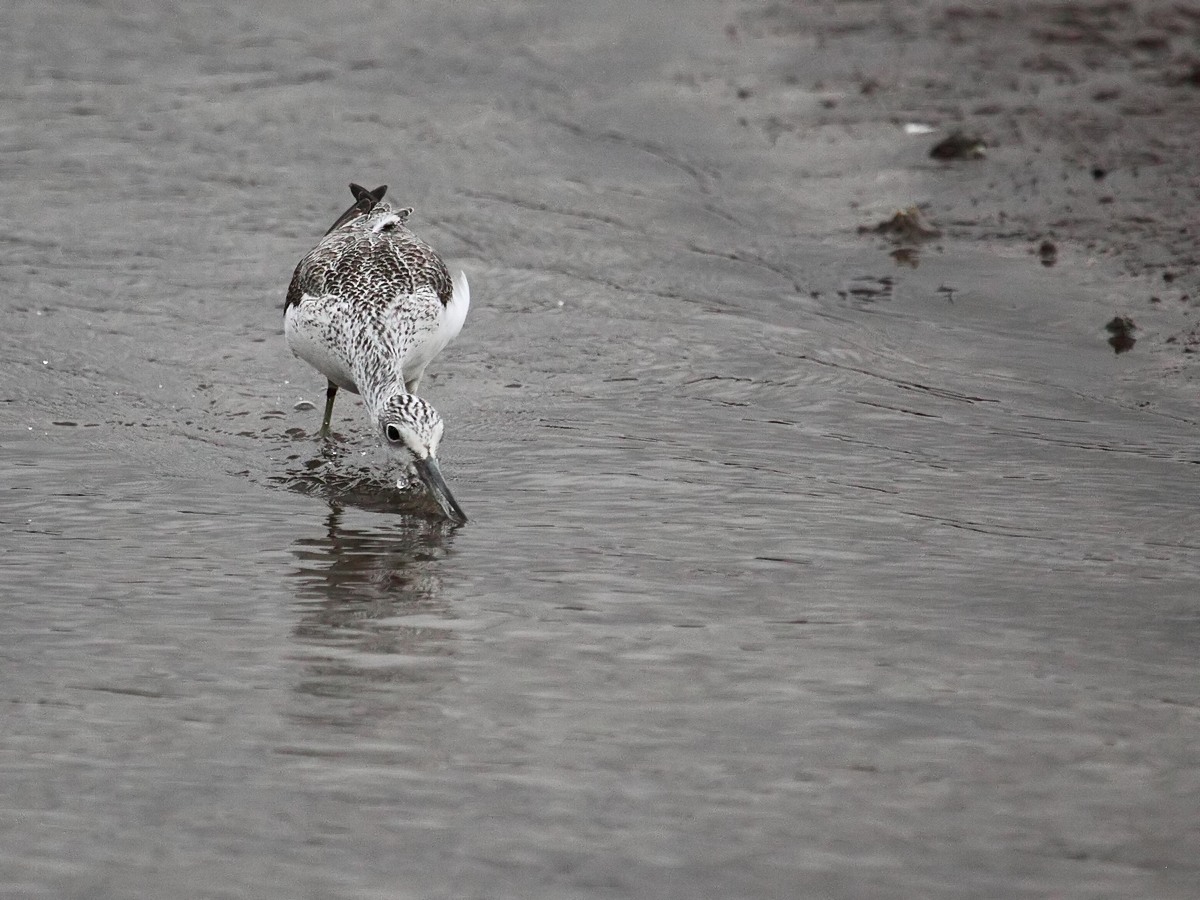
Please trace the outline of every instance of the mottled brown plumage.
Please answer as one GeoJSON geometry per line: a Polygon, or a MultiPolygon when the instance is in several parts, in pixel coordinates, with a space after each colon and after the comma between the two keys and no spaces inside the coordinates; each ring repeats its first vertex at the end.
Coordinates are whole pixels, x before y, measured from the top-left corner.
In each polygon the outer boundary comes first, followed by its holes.
{"type": "MultiPolygon", "coordinates": [[[[412,209],[392,210],[376,198],[364,212],[358,203],[344,214],[326,236],[296,267],[287,294],[284,310],[299,302],[303,295],[320,296],[328,294],[352,295],[363,304],[373,305],[399,292],[412,293],[427,285],[433,289],[444,306],[450,302],[453,286],[449,271],[440,256],[405,226],[412,209]],[[371,220],[393,219],[375,232],[368,227],[371,220]]],[[[386,186],[375,190],[381,195],[386,186]]]]}
{"type": "Polygon", "coordinates": [[[449,498],[442,506],[452,518],[462,515],[438,474],[434,458],[443,423],[431,406],[415,394],[427,365],[460,331],[469,307],[469,288],[462,272],[453,278],[440,256],[406,227],[411,208],[394,209],[382,199],[387,186],[370,191],[351,184],[355,202],[295,268],[284,306],[286,336],[291,350],[328,378],[327,401],[321,432],[327,436],[335,394],[340,387],[361,395],[378,432],[388,445],[408,450],[418,468],[432,466],[431,491],[449,498]]]}

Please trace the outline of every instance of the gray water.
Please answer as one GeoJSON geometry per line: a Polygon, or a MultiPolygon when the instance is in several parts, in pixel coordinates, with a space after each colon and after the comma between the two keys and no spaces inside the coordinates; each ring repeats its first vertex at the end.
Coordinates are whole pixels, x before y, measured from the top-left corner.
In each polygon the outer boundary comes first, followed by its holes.
{"type": "Polygon", "coordinates": [[[114,6],[19,2],[0,11],[3,328],[0,650],[0,896],[84,898],[1191,897],[1200,878],[1200,681],[1200,527],[1194,391],[1171,357],[1145,346],[1117,357],[1100,327],[1128,282],[1066,248],[1055,268],[1006,246],[940,240],[903,269],[855,225],[936,192],[937,170],[898,164],[897,135],[880,124],[776,144],[746,130],[712,85],[750,50],[728,41],[725,9],[711,4],[407,5],[114,6]],[[412,226],[472,278],[473,309],[463,334],[430,369],[423,391],[447,419],[442,468],[472,521],[459,530],[424,517],[396,495],[355,398],[339,398],[332,450],[314,440],[324,380],[289,354],[281,333],[281,301],[292,267],[348,202],[347,181],[390,184],[389,197],[416,207],[412,226]]]}

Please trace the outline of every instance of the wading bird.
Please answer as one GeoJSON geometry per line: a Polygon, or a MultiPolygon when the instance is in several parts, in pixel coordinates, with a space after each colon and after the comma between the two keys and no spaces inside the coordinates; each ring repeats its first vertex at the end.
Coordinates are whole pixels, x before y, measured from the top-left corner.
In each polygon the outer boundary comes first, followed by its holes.
{"type": "Polygon", "coordinates": [[[321,372],[327,379],[326,403],[320,435],[328,437],[334,400],[339,387],[361,395],[374,428],[385,446],[410,466],[449,519],[460,524],[467,520],[442,476],[436,454],[445,427],[438,412],[416,393],[427,365],[461,330],[470,304],[469,287],[464,273],[452,276],[440,256],[406,227],[412,208],[395,209],[383,201],[386,185],[369,191],[356,184],[349,185],[356,201],[297,266],[288,289],[284,312],[286,338],[294,354],[321,372]]]}

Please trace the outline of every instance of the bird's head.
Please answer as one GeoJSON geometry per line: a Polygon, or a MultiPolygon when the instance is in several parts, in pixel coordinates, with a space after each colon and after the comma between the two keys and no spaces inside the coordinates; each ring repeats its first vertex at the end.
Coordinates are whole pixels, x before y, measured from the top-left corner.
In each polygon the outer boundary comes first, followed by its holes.
{"type": "Polygon", "coordinates": [[[401,394],[388,399],[377,417],[377,426],[383,442],[391,453],[399,455],[406,464],[411,464],[421,481],[447,517],[457,525],[468,521],[465,514],[454,498],[441,473],[436,454],[444,429],[443,421],[435,409],[423,399],[413,394],[401,394]]]}

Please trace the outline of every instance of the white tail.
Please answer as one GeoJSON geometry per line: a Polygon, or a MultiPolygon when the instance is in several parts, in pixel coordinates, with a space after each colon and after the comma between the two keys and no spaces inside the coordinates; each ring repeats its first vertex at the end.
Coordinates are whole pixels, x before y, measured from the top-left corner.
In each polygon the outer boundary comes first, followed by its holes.
{"type": "Polygon", "coordinates": [[[451,299],[447,305],[440,332],[441,342],[443,347],[456,337],[461,330],[466,319],[470,304],[470,291],[468,281],[464,272],[460,270],[453,275],[453,286],[451,299]]]}

